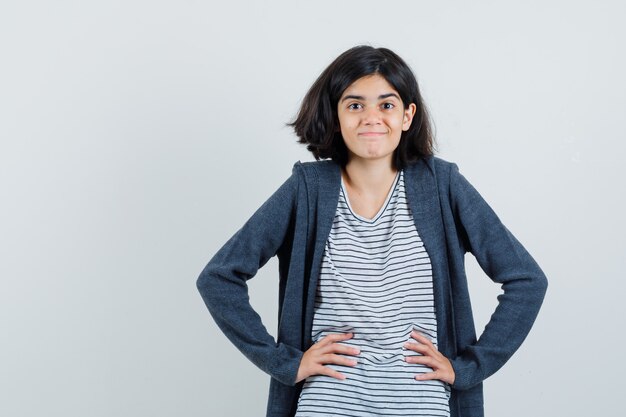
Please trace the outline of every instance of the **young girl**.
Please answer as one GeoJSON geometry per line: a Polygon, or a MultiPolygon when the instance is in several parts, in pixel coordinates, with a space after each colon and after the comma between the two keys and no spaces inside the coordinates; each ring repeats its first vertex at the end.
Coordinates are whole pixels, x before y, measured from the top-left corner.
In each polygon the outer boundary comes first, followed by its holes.
{"type": "Polygon", "coordinates": [[[483,417],[482,381],[502,367],[525,339],[539,311],[547,286],[546,277],[535,261],[453,163],[434,156],[430,122],[414,75],[406,63],[390,49],[358,46],[344,52],[322,72],[305,97],[292,127],[317,161],[294,163],[291,175],[209,261],[197,280],[197,287],[214,320],[227,337],[253,363],[271,376],[267,417],[340,416],[430,416],[483,417]],[[277,341],[269,333],[250,304],[246,282],[275,254],[279,261],[279,320],[277,341]],[[471,251],[486,274],[503,288],[498,305],[480,337],[476,338],[464,265],[464,253],[471,251]]]}

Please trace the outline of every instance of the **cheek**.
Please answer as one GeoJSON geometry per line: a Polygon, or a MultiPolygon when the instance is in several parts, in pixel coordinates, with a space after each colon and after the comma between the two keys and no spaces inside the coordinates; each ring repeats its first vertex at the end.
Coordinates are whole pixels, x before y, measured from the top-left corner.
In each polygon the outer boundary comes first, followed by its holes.
{"type": "Polygon", "coordinates": [[[358,121],[355,121],[355,118],[345,117],[343,117],[339,119],[339,126],[340,130],[344,133],[348,133],[356,128],[358,124],[358,121]]]}
{"type": "Polygon", "coordinates": [[[389,126],[393,128],[394,129],[399,129],[401,130],[403,126],[403,116],[396,116],[394,117],[388,121],[389,126]]]}

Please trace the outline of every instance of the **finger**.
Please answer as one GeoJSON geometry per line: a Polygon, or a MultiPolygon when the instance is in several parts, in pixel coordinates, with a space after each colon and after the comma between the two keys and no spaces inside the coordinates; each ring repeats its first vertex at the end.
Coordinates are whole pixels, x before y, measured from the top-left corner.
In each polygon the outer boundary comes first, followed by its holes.
{"type": "Polygon", "coordinates": [[[423,344],[420,344],[407,342],[404,346],[411,350],[420,353],[425,356],[431,357],[437,359],[441,359],[441,354],[435,349],[430,348],[430,347],[423,344]]]}
{"type": "Polygon", "coordinates": [[[415,377],[416,380],[430,380],[434,379],[442,381],[449,384],[453,384],[455,379],[453,374],[452,374],[439,370],[431,372],[426,372],[421,374],[417,374],[415,377]]]}
{"type": "Polygon", "coordinates": [[[434,349],[435,348],[430,339],[425,336],[419,332],[415,330],[413,330],[411,334],[411,336],[420,342],[434,349]]]}
{"type": "Polygon", "coordinates": [[[331,364],[329,363],[353,366],[357,363],[356,359],[346,357],[334,354],[325,354],[320,357],[321,363],[326,364],[331,364]]]}
{"type": "Polygon", "coordinates": [[[439,368],[440,368],[440,363],[438,361],[431,357],[427,356],[408,356],[404,358],[407,363],[415,363],[425,365],[435,370],[439,368]]]}
{"type": "Polygon", "coordinates": [[[441,355],[437,348],[436,348],[430,340],[430,339],[426,337],[420,333],[416,331],[413,331],[411,335],[412,336],[419,342],[426,347],[426,350],[423,350],[419,351],[423,353],[427,351],[429,355],[437,357],[441,355]]]}
{"type": "Polygon", "coordinates": [[[330,352],[339,353],[337,354],[357,355],[360,353],[360,349],[357,347],[350,346],[344,345],[340,343],[334,343],[330,345],[329,345],[325,351],[326,353],[330,352]]]}
{"type": "Polygon", "coordinates": [[[344,380],[346,379],[346,375],[343,374],[327,366],[321,366],[316,373],[316,374],[329,376],[337,379],[344,380]]]}
{"type": "Polygon", "coordinates": [[[333,333],[325,336],[321,339],[318,343],[326,345],[334,342],[343,340],[351,338],[354,335],[351,333],[333,333]]]}
{"type": "Polygon", "coordinates": [[[410,342],[406,342],[404,346],[406,348],[420,353],[427,354],[431,354],[432,350],[427,346],[423,344],[414,343],[410,342]]]}
{"type": "Polygon", "coordinates": [[[439,376],[437,372],[428,372],[424,373],[415,375],[415,379],[418,380],[428,380],[439,379],[439,376]]]}

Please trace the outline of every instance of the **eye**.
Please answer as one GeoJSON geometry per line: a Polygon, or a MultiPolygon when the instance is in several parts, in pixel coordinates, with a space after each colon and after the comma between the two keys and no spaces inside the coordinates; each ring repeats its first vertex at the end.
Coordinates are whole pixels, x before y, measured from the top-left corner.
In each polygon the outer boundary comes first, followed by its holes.
{"type": "Polygon", "coordinates": [[[382,104],[383,108],[383,109],[390,110],[388,109],[392,109],[396,106],[392,103],[388,102],[382,104]]]}
{"type": "Polygon", "coordinates": [[[348,105],[348,109],[353,110],[357,110],[363,107],[362,106],[360,103],[352,103],[348,105]]]}

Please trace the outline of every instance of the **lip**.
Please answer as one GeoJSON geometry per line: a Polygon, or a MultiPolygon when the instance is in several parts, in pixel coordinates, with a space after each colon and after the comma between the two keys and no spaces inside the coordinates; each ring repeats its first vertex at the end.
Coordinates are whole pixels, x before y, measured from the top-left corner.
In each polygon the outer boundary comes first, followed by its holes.
{"type": "Polygon", "coordinates": [[[357,134],[360,136],[373,137],[381,136],[386,134],[386,132],[362,132],[357,134]]]}

